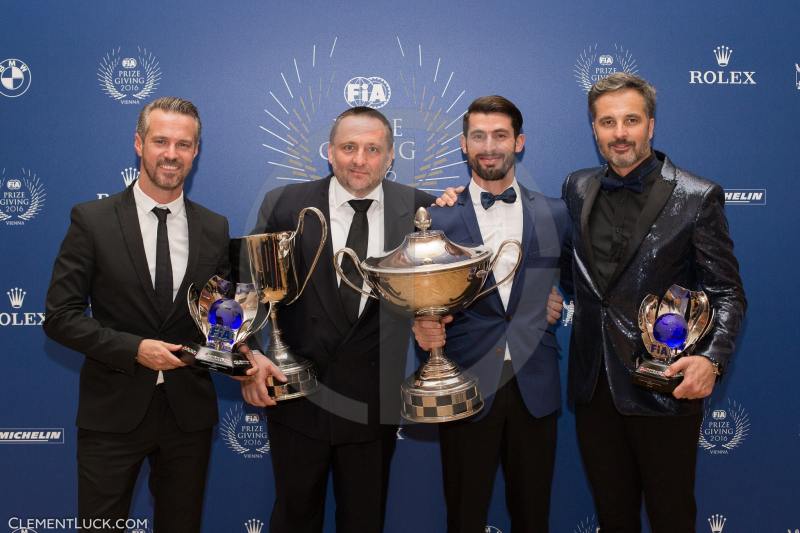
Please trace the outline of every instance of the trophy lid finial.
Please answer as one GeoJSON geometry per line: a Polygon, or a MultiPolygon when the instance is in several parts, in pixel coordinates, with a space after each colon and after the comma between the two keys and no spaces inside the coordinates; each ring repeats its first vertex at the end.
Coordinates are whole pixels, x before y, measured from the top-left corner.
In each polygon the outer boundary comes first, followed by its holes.
{"type": "Polygon", "coordinates": [[[425,207],[419,207],[416,212],[414,222],[417,229],[421,231],[426,231],[430,228],[431,224],[431,219],[430,215],[428,211],[425,207]]]}

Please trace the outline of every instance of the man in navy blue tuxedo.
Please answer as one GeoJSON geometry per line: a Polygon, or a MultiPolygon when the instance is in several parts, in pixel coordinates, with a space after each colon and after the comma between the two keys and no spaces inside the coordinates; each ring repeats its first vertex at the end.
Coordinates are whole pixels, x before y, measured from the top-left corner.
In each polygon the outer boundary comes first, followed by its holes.
{"type": "MultiPolygon", "coordinates": [[[[548,297],[552,286],[558,282],[560,253],[571,229],[565,204],[519,185],[515,175],[515,158],[524,149],[525,135],[521,133],[522,115],[513,103],[500,96],[485,96],[473,101],[464,117],[461,144],[472,171],[471,183],[459,195],[453,207],[431,208],[432,228],[442,230],[454,242],[468,246],[485,245],[496,251],[502,241],[513,238],[522,244],[523,256],[517,274],[461,313],[446,319],[446,354],[477,379],[485,404],[482,412],[470,418],[440,425],[440,440],[449,533],[483,533],[497,467],[501,463],[505,478],[507,503],[514,532],[548,531],[549,504],[555,452],[557,412],[560,406],[560,391],[557,342],[548,325],[548,297]]],[[[413,328],[420,347],[427,350],[445,344],[445,330],[437,320],[418,319],[413,328]]],[[[503,279],[514,267],[517,257],[506,249],[485,286],[503,279]]],[[[555,296],[552,320],[556,319],[561,308],[555,296]]]]}

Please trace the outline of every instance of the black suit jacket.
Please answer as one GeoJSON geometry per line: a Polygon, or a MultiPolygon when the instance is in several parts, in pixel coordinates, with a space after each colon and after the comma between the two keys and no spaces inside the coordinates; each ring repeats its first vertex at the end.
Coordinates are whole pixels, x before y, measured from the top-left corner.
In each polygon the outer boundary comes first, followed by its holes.
{"type": "MultiPolygon", "coordinates": [[[[109,432],[128,432],[135,428],[144,417],[156,384],[157,372],[140,365],[135,360],[139,344],[145,337],[179,344],[190,341],[201,343],[204,339],[189,315],[186,300],[188,284],[203,285],[215,273],[226,275],[228,268],[228,223],[225,218],[185,198],[189,237],[189,255],[186,273],[168,316],[162,322],[149,272],[131,186],[122,192],[104,199],[76,205],[71,211],[71,222],[55,262],[46,302],[45,332],[52,339],[86,356],[81,372],[77,426],[86,429],[109,432]]],[[[193,367],[165,371],[165,390],[179,426],[185,432],[213,427],[217,420],[216,395],[208,372],[193,367]]]]}
{"type": "Polygon", "coordinates": [[[719,363],[722,371],[728,365],[747,306],[724,210],[724,193],[720,186],[674,166],[664,154],[656,151],[656,156],[663,161],[661,176],[656,179],[627,248],[604,293],[598,286],[588,228],[589,215],[600,188],[600,179],[607,167],[581,170],[570,174],[564,182],[562,194],[574,223],[571,281],[574,285],[575,310],[570,348],[569,373],[569,399],[582,404],[591,400],[602,363],[605,367],[615,405],[621,413],[633,415],[691,414],[701,409],[701,401],[680,400],[632,385],[631,376],[635,361],[646,353],[637,321],[640,304],[648,293],[661,297],[673,283],[689,289],[705,291],[715,312],[713,330],[695,347],[694,354],[708,357],[719,363]]]}
{"type": "MultiPolygon", "coordinates": [[[[322,390],[308,397],[281,402],[266,412],[270,418],[308,436],[333,443],[362,442],[379,438],[381,423],[395,423],[399,420],[400,390],[410,337],[410,320],[399,316],[383,305],[371,299],[352,328],[346,318],[338,293],[331,238],[329,233],[322,255],[305,291],[294,304],[279,307],[278,319],[284,340],[295,353],[315,363],[322,390]]],[[[330,223],[329,198],[330,179],[336,179],[331,176],[322,180],[285,186],[269,192],[264,199],[254,233],[274,232],[295,229],[301,208],[316,206],[330,223]]],[[[406,234],[414,231],[413,218],[416,208],[430,205],[435,198],[419,190],[384,180],[384,244],[388,251],[399,245],[406,234]]],[[[301,259],[300,275],[304,276],[310,267],[321,236],[319,224],[311,217],[305,223],[304,235],[298,236],[301,259]]]]}

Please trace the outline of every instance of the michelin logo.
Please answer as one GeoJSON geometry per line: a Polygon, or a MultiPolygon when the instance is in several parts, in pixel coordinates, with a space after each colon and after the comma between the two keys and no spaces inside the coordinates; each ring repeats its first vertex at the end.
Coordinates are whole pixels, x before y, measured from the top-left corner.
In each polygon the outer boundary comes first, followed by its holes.
{"type": "Polygon", "coordinates": [[[766,194],[766,189],[727,189],[725,192],[725,202],[729,205],[767,205],[766,194]]]}
{"type": "Polygon", "coordinates": [[[0,443],[49,443],[64,444],[64,432],[63,428],[7,428],[5,429],[0,429],[0,443]]]}

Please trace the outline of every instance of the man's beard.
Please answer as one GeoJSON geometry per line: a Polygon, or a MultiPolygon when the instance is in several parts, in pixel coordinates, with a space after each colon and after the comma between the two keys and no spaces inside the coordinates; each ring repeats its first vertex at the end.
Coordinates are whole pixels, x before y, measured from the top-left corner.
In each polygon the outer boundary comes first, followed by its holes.
{"type": "Polygon", "coordinates": [[[488,154],[478,154],[474,157],[469,157],[469,163],[473,171],[481,178],[486,181],[498,181],[504,179],[514,164],[514,155],[503,155],[502,164],[493,168],[486,168],[481,166],[478,158],[481,156],[497,156],[503,154],[497,154],[492,153],[488,154]]]}

